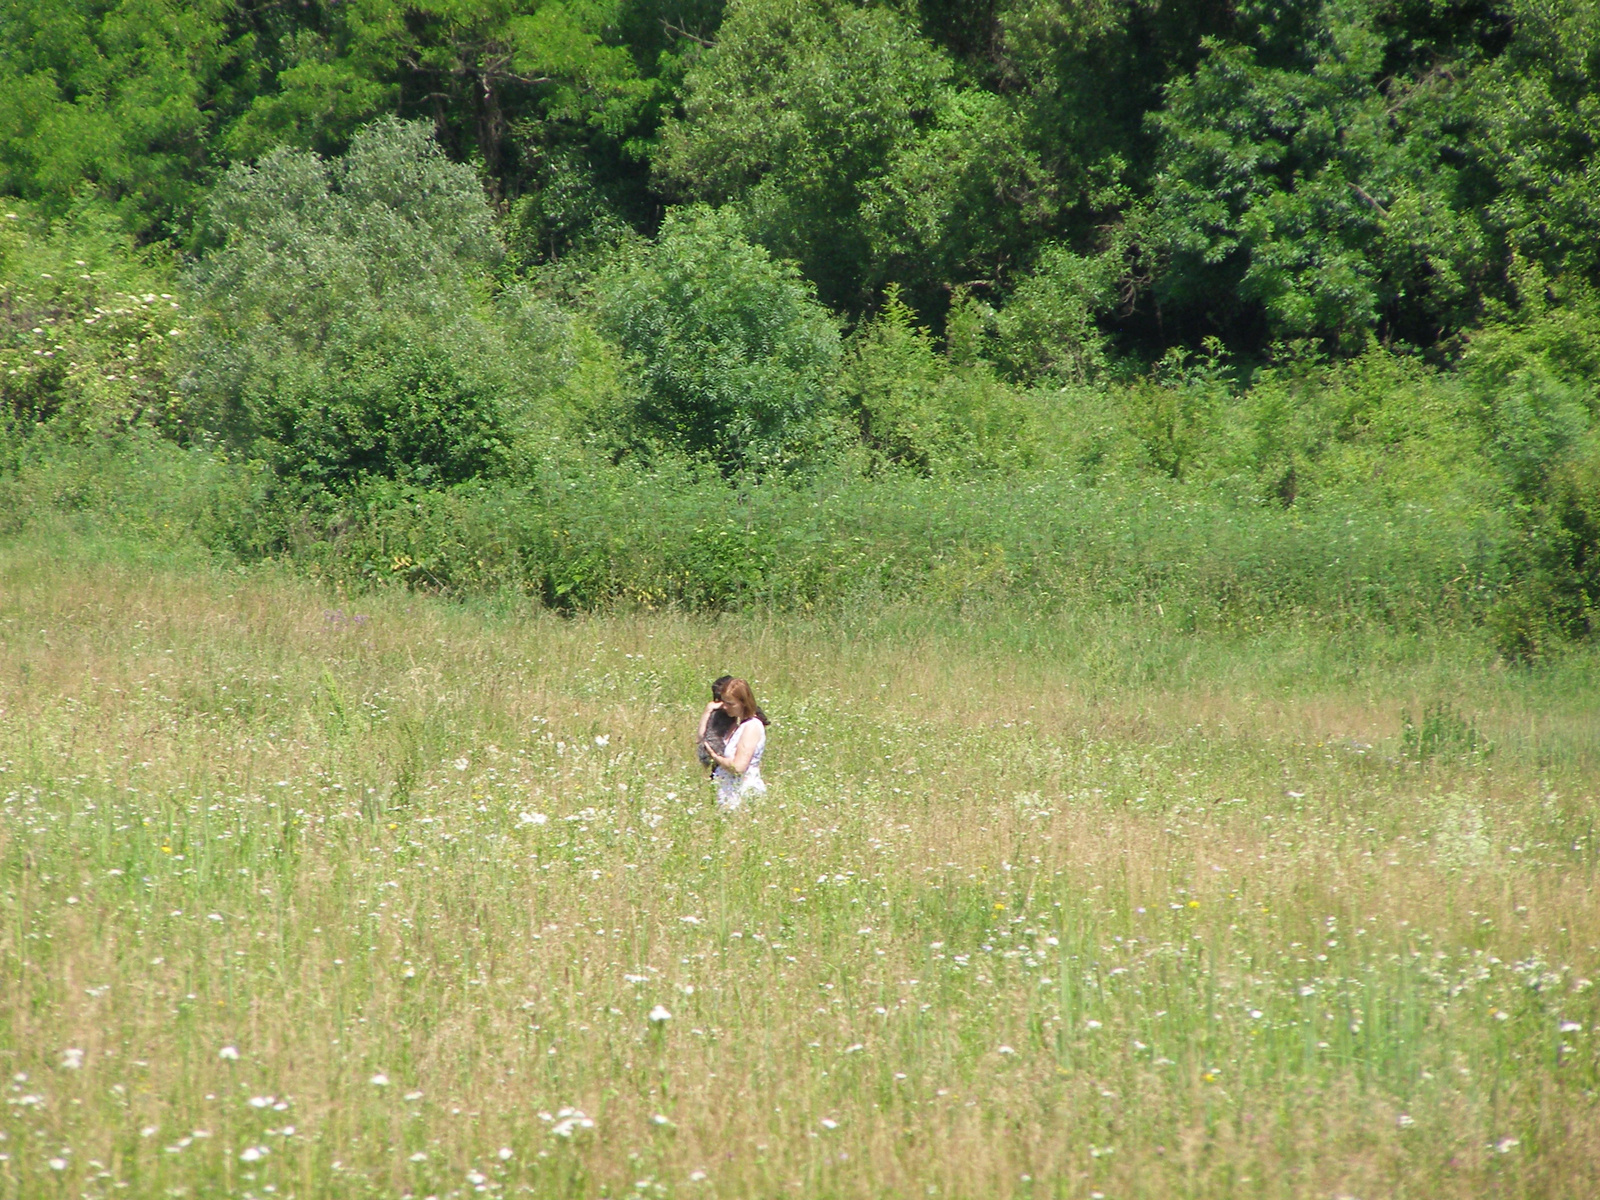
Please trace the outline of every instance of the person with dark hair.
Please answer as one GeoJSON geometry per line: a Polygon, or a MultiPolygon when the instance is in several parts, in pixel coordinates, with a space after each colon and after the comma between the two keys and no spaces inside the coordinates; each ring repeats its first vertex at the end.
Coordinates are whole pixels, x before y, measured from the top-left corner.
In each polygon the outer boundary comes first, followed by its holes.
{"type": "Polygon", "coordinates": [[[763,795],[767,789],[760,772],[760,764],[765,750],[767,718],[757,704],[749,684],[744,679],[732,678],[718,681],[721,685],[719,698],[713,701],[702,720],[700,746],[714,765],[712,776],[717,785],[718,807],[729,813],[738,809],[746,798],[763,795]],[[716,749],[708,744],[707,732],[712,726],[713,715],[718,710],[726,716],[732,727],[721,747],[716,749]]]}
{"type": "Polygon", "coordinates": [[[723,675],[712,682],[711,687],[712,700],[707,706],[701,720],[697,734],[697,755],[702,765],[714,769],[712,752],[723,753],[727,737],[735,727],[731,717],[721,706],[723,688],[734,679],[731,675],[723,675]]]}

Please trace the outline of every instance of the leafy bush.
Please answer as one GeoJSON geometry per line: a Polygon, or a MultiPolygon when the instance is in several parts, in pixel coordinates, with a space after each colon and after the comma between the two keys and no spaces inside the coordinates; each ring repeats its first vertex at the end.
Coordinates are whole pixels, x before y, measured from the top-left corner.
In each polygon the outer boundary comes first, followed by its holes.
{"type": "Polygon", "coordinates": [[[1448,701],[1441,700],[1425,706],[1420,723],[1414,720],[1409,710],[1401,710],[1401,756],[1415,762],[1422,762],[1432,758],[1480,755],[1491,751],[1491,742],[1478,729],[1474,720],[1459,713],[1448,701]]]}
{"type": "Polygon", "coordinates": [[[891,289],[883,310],[856,335],[841,379],[842,395],[867,447],[879,463],[906,466],[920,473],[959,476],[976,470],[1019,469],[1032,465],[1034,436],[1025,404],[1003,385],[982,361],[953,364],[935,349],[931,335],[918,325],[896,289],[891,289]]]}
{"type": "Polygon", "coordinates": [[[1577,449],[1551,470],[1536,501],[1526,510],[1520,536],[1508,556],[1514,581],[1493,614],[1493,624],[1502,650],[1515,658],[1538,658],[1568,640],[1593,636],[1600,631],[1600,437],[1590,433],[1577,449]]]}
{"type": "Polygon", "coordinates": [[[1143,447],[1150,465],[1173,480],[1188,476],[1213,437],[1218,411],[1228,396],[1227,368],[1218,342],[1208,342],[1206,356],[1196,363],[1180,351],[1170,352],[1150,378],[1132,382],[1120,396],[1128,427],[1143,447]]]}
{"type": "Polygon", "coordinates": [[[142,425],[90,439],[70,440],[47,436],[30,445],[0,478],[0,536],[12,536],[32,527],[51,533],[67,529],[81,536],[117,541],[141,556],[169,557],[187,561],[258,556],[267,549],[256,537],[264,480],[259,471],[202,448],[186,448],[142,425]]]}
{"type": "Polygon", "coordinates": [[[169,428],[174,417],[171,370],[176,348],[188,330],[188,308],[176,294],[171,260],[160,248],[138,249],[114,214],[96,202],[84,202],[54,221],[44,220],[32,206],[10,202],[0,212],[0,471],[15,464],[24,444],[35,439],[76,441],[152,423],[169,428]]]}
{"type": "Polygon", "coordinates": [[[542,372],[536,346],[511,333],[489,304],[487,273],[502,255],[491,210],[472,172],[445,159],[421,125],[384,120],[362,131],[344,158],[327,162],[308,152],[278,151],[255,168],[233,168],[214,191],[204,232],[208,251],[189,276],[203,309],[185,385],[193,423],[302,488],[343,487],[367,475],[451,483],[494,468],[520,412],[534,405],[542,372]]]}
{"type": "Polygon", "coordinates": [[[1600,628],[1600,435],[1594,428],[1600,400],[1594,381],[1600,370],[1600,298],[1584,284],[1553,283],[1537,268],[1521,263],[1516,275],[1520,306],[1496,313],[1500,319],[1473,335],[1462,357],[1461,375],[1476,404],[1477,424],[1485,452],[1508,488],[1519,523],[1518,537],[1508,550],[1509,585],[1491,617],[1502,651],[1516,659],[1542,657],[1570,639],[1594,635],[1600,628]]]}
{"type": "Polygon", "coordinates": [[[1478,401],[1484,437],[1493,459],[1521,497],[1534,500],[1590,425],[1600,402],[1594,382],[1600,375],[1600,299],[1586,286],[1555,287],[1538,269],[1526,266],[1518,272],[1519,307],[1498,312],[1499,320],[1472,335],[1462,357],[1461,373],[1478,401]]]}
{"type": "Polygon", "coordinates": [[[1106,366],[1105,338],[1096,325],[1096,315],[1109,307],[1117,266],[1111,254],[1093,257],[1078,255],[1063,245],[1046,246],[1032,272],[1021,281],[998,316],[996,359],[1014,378],[1028,382],[1085,383],[1100,374],[1106,366]]]}
{"type": "Polygon", "coordinates": [[[1502,526],[1494,520],[1337,504],[1301,513],[1238,503],[1202,485],[1082,485],[1060,476],[1031,475],[960,482],[892,471],[875,478],[821,475],[801,487],[790,481],[736,484],[709,470],[610,464],[567,454],[547,457],[523,482],[476,481],[438,490],[373,479],[339,504],[286,523],[282,543],[302,567],[347,587],[377,586],[392,581],[458,595],[508,588],[563,611],[622,607],[863,611],[904,604],[942,607],[999,606],[1042,612],[1073,605],[1156,605],[1175,627],[1259,628],[1263,621],[1292,620],[1335,626],[1369,623],[1412,629],[1471,624],[1482,619],[1500,584],[1502,526]]]}
{"type": "Polygon", "coordinates": [[[1274,366],[1257,372],[1250,388],[1220,414],[1222,447],[1213,470],[1249,479],[1255,495],[1287,505],[1313,503],[1330,496],[1356,496],[1390,505],[1418,504],[1433,507],[1497,504],[1504,498],[1478,437],[1471,398],[1457,380],[1415,357],[1374,347],[1355,359],[1331,362],[1318,357],[1305,343],[1287,349],[1274,366]]]}
{"type": "Polygon", "coordinates": [[[791,264],[775,260],[743,237],[739,221],[731,212],[694,208],[670,213],[656,242],[603,272],[597,283],[601,324],[637,362],[641,391],[633,416],[640,429],[686,451],[708,458],[727,471],[789,467],[804,459],[820,439],[828,389],[839,358],[838,329],[791,264]]]}

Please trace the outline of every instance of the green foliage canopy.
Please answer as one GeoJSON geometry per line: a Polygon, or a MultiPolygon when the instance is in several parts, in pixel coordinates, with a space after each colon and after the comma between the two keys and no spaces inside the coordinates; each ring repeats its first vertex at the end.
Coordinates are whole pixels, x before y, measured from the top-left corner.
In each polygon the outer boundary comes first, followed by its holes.
{"type": "Polygon", "coordinates": [[[1451,73],[1432,64],[1397,73],[1390,68],[1390,45],[1369,7],[1305,6],[1295,39],[1257,15],[1252,35],[1242,42],[1205,41],[1206,54],[1192,76],[1172,83],[1165,107],[1150,117],[1162,141],[1149,202],[1134,224],[1159,262],[1153,290],[1160,302],[1226,336],[1239,336],[1242,322],[1260,318],[1272,338],[1314,337],[1355,350],[1382,321],[1433,340],[1465,321],[1483,251],[1482,234],[1463,205],[1461,122],[1465,103],[1451,73]]]}
{"type": "Polygon", "coordinates": [[[892,8],[806,0],[746,0],[731,7],[716,44],[688,71],[683,118],[667,122],[658,163],[666,178],[692,196],[716,204],[736,202],[747,215],[752,236],[775,253],[797,260],[830,304],[859,305],[873,248],[861,214],[871,188],[882,179],[892,158],[931,120],[951,65],[892,8]]]}
{"type": "Polygon", "coordinates": [[[484,471],[502,448],[513,407],[528,400],[527,361],[489,314],[484,275],[502,254],[491,212],[473,172],[446,160],[423,127],[391,121],[379,123],[356,136],[346,157],[328,162],[306,151],[277,151],[255,168],[236,167],[216,186],[203,232],[210,249],[189,279],[203,306],[187,381],[193,424],[306,485],[338,487],[368,475],[450,482],[484,471]]]}
{"type": "Polygon", "coordinates": [[[597,283],[602,326],[637,360],[641,391],[635,417],[642,429],[692,453],[705,455],[727,470],[779,468],[794,463],[819,436],[828,388],[839,354],[838,329],[795,269],[745,239],[741,223],[732,212],[689,207],[670,214],[656,243],[610,268],[597,283]]]}
{"type": "Polygon", "coordinates": [[[95,193],[116,203],[130,227],[140,232],[175,233],[167,221],[192,216],[211,174],[210,142],[249,87],[238,75],[241,48],[230,43],[228,21],[233,5],[226,0],[147,0],[117,4],[109,0],[20,0],[0,8],[0,191],[39,200],[59,213],[75,198],[95,193]]]}

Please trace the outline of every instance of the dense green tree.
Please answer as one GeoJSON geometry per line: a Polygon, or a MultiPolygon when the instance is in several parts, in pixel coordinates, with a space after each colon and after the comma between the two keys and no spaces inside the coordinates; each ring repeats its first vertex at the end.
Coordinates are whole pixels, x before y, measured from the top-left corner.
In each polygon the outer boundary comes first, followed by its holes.
{"type": "Polygon", "coordinates": [[[741,223],[732,212],[690,207],[670,213],[656,242],[630,258],[614,262],[598,282],[602,325],[637,361],[641,392],[633,418],[641,430],[730,470],[784,468],[803,458],[819,439],[827,391],[839,354],[838,329],[793,267],[745,239],[741,223]]]}
{"type": "Polygon", "coordinates": [[[0,191],[37,199],[58,213],[76,198],[96,192],[117,206],[132,229],[145,233],[168,234],[194,210],[212,173],[211,138],[249,98],[249,80],[237,69],[248,48],[234,40],[229,0],[11,0],[0,8],[0,191]]]}
{"type": "Polygon", "coordinates": [[[1097,0],[1087,3],[1064,0],[1005,0],[996,14],[997,38],[983,66],[988,87],[1008,97],[1025,132],[1026,144],[1050,173],[1062,210],[1061,230],[1079,250],[1092,249],[1096,228],[1112,220],[1146,187],[1156,145],[1146,115],[1161,106],[1165,86],[1193,70],[1207,36],[1228,37],[1234,29],[1234,6],[1224,0],[1097,0]]]}
{"type": "Polygon", "coordinates": [[[1473,124],[1469,153],[1493,181],[1484,212],[1489,231],[1513,253],[1542,267],[1553,279],[1571,273],[1592,284],[1600,282],[1600,68],[1600,7],[1591,0],[1563,4],[1550,0],[1514,0],[1508,6],[1512,35],[1501,55],[1472,76],[1466,86],[1471,95],[1473,124]]]}
{"type": "Polygon", "coordinates": [[[579,265],[655,228],[674,199],[734,206],[749,238],[798,266],[827,304],[851,319],[870,315],[890,284],[938,332],[950,300],[965,293],[995,310],[993,351],[1017,379],[1081,378],[1099,368],[1097,325],[1146,362],[1215,334],[1246,356],[1301,336],[1353,354],[1372,336],[1446,350],[1496,303],[1517,298],[1516,263],[1536,264],[1559,291],[1569,279],[1600,283],[1594,150],[1600,7],[1587,0],[1020,0],[736,0],[724,14],[723,0],[367,0],[289,5],[248,0],[17,0],[0,11],[0,187],[58,215],[88,195],[110,201],[139,236],[187,241],[206,191],[230,163],[260,160],[283,146],[338,157],[363,125],[384,114],[426,120],[448,156],[477,170],[502,212],[516,271],[580,253],[579,265]]]}
{"type": "Polygon", "coordinates": [[[864,280],[876,289],[891,281],[901,285],[935,316],[956,288],[976,288],[998,297],[1012,282],[1017,268],[1060,212],[1058,182],[1030,149],[1021,117],[1005,98],[976,88],[945,88],[941,93],[929,123],[894,149],[882,174],[865,186],[861,217],[871,256],[864,280]]]}
{"type": "Polygon", "coordinates": [[[685,50],[696,50],[715,31],[722,0],[505,0],[465,6],[452,0],[352,0],[337,4],[280,5],[244,0],[19,0],[0,9],[0,189],[62,207],[87,190],[117,202],[130,226],[147,235],[183,237],[207,186],[230,161],[251,160],[284,146],[340,153],[358,128],[382,114],[426,118],[453,157],[478,160],[495,187],[508,197],[535,189],[576,161],[630,219],[648,221],[655,211],[646,161],[663,113],[675,96],[685,50]]]}
{"type": "Polygon", "coordinates": [[[318,8],[304,26],[278,37],[276,67],[251,108],[229,132],[230,151],[247,155],[284,144],[334,151],[359,123],[385,111],[433,121],[437,136],[457,159],[477,158],[496,187],[511,196],[547,182],[551,158],[567,164],[576,148],[601,178],[626,177],[638,192],[647,179],[646,159],[665,105],[673,99],[681,51],[704,40],[720,13],[719,0],[503,0],[466,6],[451,0],[356,0],[318,8]]]}
{"type": "Polygon", "coordinates": [[[373,476],[449,484],[494,467],[533,389],[528,351],[488,313],[484,276],[502,254],[490,207],[472,170],[446,161],[423,126],[389,120],[358,133],[345,156],[328,162],[306,151],[276,150],[255,167],[235,166],[217,185],[206,215],[204,238],[209,248],[189,280],[203,303],[185,386],[190,424],[270,466],[295,487],[336,488],[373,476]]]}
{"type": "Polygon", "coordinates": [[[1484,238],[1471,206],[1475,178],[1464,167],[1469,146],[1469,104],[1458,81],[1478,52],[1464,20],[1461,43],[1434,46],[1442,62],[1395,54],[1405,30],[1384,27],[1378,2],[1339,6],[1311,2],[1282,6],[1246,6],[1247,25],[1238,41],[1209,40],[1195,73],[1170,85],[1165,106],[1150,117],[1161,141],[1149,203],[1133,222],[1156,275],[1154,294],[1182,333],[1214,332],[1237,339],[1314,336],[1354,349],[1376,328],[1431,342],[1468,320],[1485,270],[1484,238]]]}
{"type": "Polygon", "coordinates": [[[355,130],[376,116],[395,111],[399,100],[398,66],[413,43],[404,7],[389,0],[353,0],[337,5],[291,7],[266,4],[242,4],[239,10],[254,41],[250,64],[257,74],[257,92],[249,106],[222,134],[222,150],[231,158],[249,160],[284,146],[333,154],[343,150],[355,130]]]}
{"type": "Polygon", "coordinates": [[[687,73],[684,116],[667,123],[658,162],[665,179],[682,193],[716,204],[736,203],[746,215],[749,233],[774,253],[797,260],[827,302],[850,309],[861,306],[872,283],[873,235],[861,211],[893,160],[934,119],[952,65],[893,8],[807,0],[745,0],[730,7],[716,43],[687,73]]]}
{"type": "Polygon", "coordinates": [[[831,303],[853,312],[869,306],[887,283],[899,283],[908,301],[937,318],[956,287],[977,288],[998,302],[1017,284],[1046,242],[1065,241],[1078,251],[1094,251],[1106,240],[1104,231],[1140,192],[1153,141],[1142,125],[1147,109],[1160,102],[1162,84],[1197,58],[1200,32],[1223,21],[1224,6],[1159,3],[1070,5],[1057,0],[1004,0],[972,6],[923,3],[920,30],[905,9],[837,0],[821,5],[778,0],[746,0],[731,7],[716,44],[687,74],[684,117],[668,124],[658,160],[665,180],[688,195],[739,206],[750,215],[752,233],[776,252],[796,258],[831,303]]]}

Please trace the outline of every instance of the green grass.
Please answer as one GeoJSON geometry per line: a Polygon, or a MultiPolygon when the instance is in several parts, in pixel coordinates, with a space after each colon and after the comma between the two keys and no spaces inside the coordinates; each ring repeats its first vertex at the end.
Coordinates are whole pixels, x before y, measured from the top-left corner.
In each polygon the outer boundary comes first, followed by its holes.
{"type": "Polygon", "coordinates": [[[1012,608],[696,618],[666,613],[561,619],[502,596],[459,605],[408,593],[327,593],[268,566],[238,569],[37,534],[0,544],[0,1061],[6,1072],[0,1196],[535,1196],[1588,1197],[1600,1190],[1595,788],[1600,772],[1595,656],[1582,652],[1534,673],[1499,666],[1469,634],[1414,635],[1307,620],[1186,633],[1148,605],[1077,604],[1029,617],[1012,608]],[[733,818],[718,815],[688,743],[709,677],[748,673],[773,718],[767,799],[733,818]]]}

